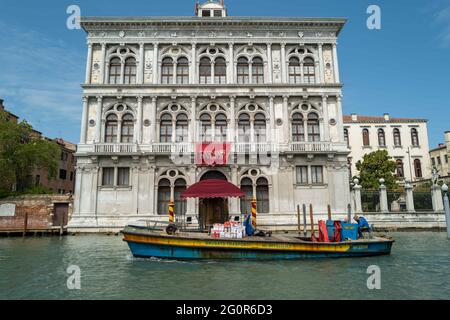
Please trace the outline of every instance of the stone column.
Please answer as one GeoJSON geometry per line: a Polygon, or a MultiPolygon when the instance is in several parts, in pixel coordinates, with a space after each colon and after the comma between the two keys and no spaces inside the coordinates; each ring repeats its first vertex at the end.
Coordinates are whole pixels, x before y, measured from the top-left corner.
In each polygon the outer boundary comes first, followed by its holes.
{"type": "Polygon", "coordinates": [[[385,185],[384,184],[384,179],[380,179],[379,195],[380,199],[380,211],[383,213],[387,213],[389,212],[387,194],[387,189],[385,185]]]}
{"type": "Polygon", "coordinates": [[[157,212],[157,196],[156,198],[157,192],[157,185],[155,179],[155,171],[156,167],[152,165],[149,169],[147,173],[148,173],[149,189],[150,194],[148,195],[150,196],[149,201],[149,208],[151,205],[151,214],[155,215],[159,214],[157,212]]]}
{"type": "Polygon", "coordinates": [[[139,84],[143,84],[144,82],[144,69],[145,63],[144,42],[140,42],[139,45],[139,65],[137,77],[137,83],[139,84]]]}
{"type": "Polygon", "coordinates": [[[101,59],[100,68],[100,83],[103,84],[107,83],[107,81],[105,77],[106,59],[106,43],[104,42],[103,41],[101,45],[102,47],[101,59]]]}
{"type": "Polygon", "coordinates": [[[324,68],[323,51],[323,44],[321,43],[318,44],[319,58],[319,79],[320,83],[324,83],[324,68]]]}
{"type": "Polygon", "coordinates": [[[274,99],[275,97],[273,96],[269,96],[269,108],[270,116],[269,114],[270,120],[270,124],[269,141],[272,143],[277,143],[276,129],[275,124],[275,118],[274,99]]]}
{"type": "Polygon", "coordinates": [[[436,212],[443,212],[444,210],[443,199],[441,189],[442,188],[438,185],[433,185],[431,188],[432,198],[433,210],[436,212]]]}
{"type": "Polygon", "coordinates": [[[157,97],[155,96],[153,96],[151,102],[151,107],[150,114],[151,120],[151,125],[153,129],[151,130],[150,139],[151,143],[155,143],[157,138],[157,127],[158,127],[156,122],[157,116],[157,97]]]}
{"type": "MultiPolygon", "coordinates": [[[[286,44],[285,43],[281,43],[281,76],[283,84],[289,82],[287,81],[286,62],[286,52],[285,48],[286,44]]],[[[285,120],[284,118],[283,120],[285,120]]]]}
{"type": "Polygon", "coordinates": [[[408,181],[405,185],[406,199],[406,204],[407,212],[412,213],[416,212],[415,211],[414,204],[413,191],[413,187],[408,181]]]}
{"type": "Polygon", "coordinates": [[[329,125],[329,121],[328,104],[328,96],[323,94],[322,99],[323,119],[324,119],[323,124],[324,133],[323,140],[326,141],[330,141],[329,125]]]}
{"type": "Polygon", "coordinates": [[[362,206],[361,195],[361,191],[362,187],[356,183],[353,188],[354,196],[354,209],[355,213],[362,213],[362,206]]]}
{"type": "Polygon", "coordinates": [[[89,42],[88,43],[88,51],[87,56],[86,73],[85,82],[86,84],[90,84],[91,80],[92,64],[92,56],[93,56],[92,52],[93,48],[93,44],[89,42]]]}
{"type": "Polygon", "coordinates": [[[159,73],[158,68],[158,42],[156,42],[152,45],[154,46],[153,53],[153,84],[158,84],[159,81],[158,80],[159,73]]]}
{"type": "Polygon", "coordinates": [[[191,47],[191,84],[196,84],[197,82],[197,76],[196,72],[197,68],[197,65],[196,60],[197,62],[196,55],[196,42],[192,42],[191,45],[192,49],[191,47]]]}
{"type": "Polygon", "coordinates": [[[83,98],[83,105],[81,129],[80,142],[80,144],[86,144],[87,129],[88,117],[89,109],[88,111],[89,106],[88,105],[89,101],[89,97],[85,96],[83,98]]]}
{"type": "Polygon", "coordinates": [[[195,96],[191,96],[191,115],[190,128],[189,126],[190,132],[190,140],[193,144],[194,143],[197,141],[197,116],[197,110],[196,105],[197,97],[195,96]]]}
{"type": "Polygon", "coordinates": [[[335,83],[340,83],[339,71],[339,67],[337,51],[337,45],[335,42],[333,45],[333,59],[334,73],[335,83]]]}
{"type": "MultiPolygon", "coordinates": [[[[139,199],[139,168],[137,163],[130,168],[131,172],[130,173],[131,183],[130,183],[132,190],[132,206],[133,206],[132,210],[133,214],[139,214],[139,203],[138,205],[139,199]]],[[[132,162],[139,161],[139,157],[136,161],[134,158],[132,162]]]]}
{"type": "MultiPolygon", "coordinates": [[[[231,210],[230,215],[233,215],[240,216],[239,207],[239,198],[231,198],[231,210]]],[[[238,167],[237,165],[233,165],[231,168],[231,179],[233,184],[237,186],[238,184],[239,186],[238,175],[238,167]]]]}
{"type": "Polygon", "coordinates": [[[136,129],[135,130],[136,134],[135,135],[135,139],[137,144],[141,144],[142,142],[142,128],[143,108],[143,96],[138,96],[137,99],[138,104],[137,109],[136,129]]]}
{"type": "Polygon", "coordinates": [[[344,126],[343,119],[342,100],[342,96],[340,95],[339,94],[336,98],[337,102],[336,103],[336,109],[338,117],[337,122],[339,138],[339,142],[343,142],[345,141],[344,136],[344,126]]]}
{"type": "Polygon", "coordinates": [[[233,84],[234,82],[234,70],[235,72],[234,63],[234,43],[230,42],[232,43],[227,44],[229,45],[229,55],[228,74],[228,84],[233,84]]]}
{"type": "Polygon", "coordinates": [[[101,133],[102,121],[103,101],[103,97],[101,96],[97,96],[97,105],[96,124],[96,130],[95,141],[96,143],[100,143],[101,141],[101,133]]]}
{"type": "Polygon", "coordinates": [[[268,83],[271,84],[273,83],[273,69],[272,52],[272,45],[273,44],[269,43],[267,45],[267,51],[268,69],[268,83]]]}
{"type": "Polygon", "coordinates": [[[283,111],[282,109],[283,115],[283,135],[284,135],[283,139],[284,143],[288,143],[290,139],[289,134],[290,131],[289,118],[288,106],[289,96],[283,96],[283,111]]]}

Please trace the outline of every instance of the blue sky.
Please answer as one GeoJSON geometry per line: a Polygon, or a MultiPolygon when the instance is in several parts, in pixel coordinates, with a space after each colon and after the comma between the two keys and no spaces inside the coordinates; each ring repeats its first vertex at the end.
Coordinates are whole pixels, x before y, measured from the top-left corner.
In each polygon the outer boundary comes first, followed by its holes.
{"type": "MultiPolygon", "coordinates": [[[[429,119],[429,134],[431,147],[442,141],[444,132],[450,129],[450,100],[446,94],[450,91],[450,0],[344,0],[316,0],[312,1],[294,0],[225,0],[231,16],[275,16],[344,17],[350,19],[339,39],[339,49],[341,78],[344,84],[344,114],[355,113],[369,115],[382,115],[385,111],[396,117],[416,117],[429,119]],[[382,12],[382,29],[374,31],[366,28],[366,8],[372,4],[380,5],[382,12]]],[[[130,0],[126,1],[108,0],[39,0],[0,0],[0,94],[9,110],[27,120],[38,130],[51,137],[61,137],[78,143],[82,104],[80,84],[84,78],[86,51],[86,39],[83,30],[70,30],[66,29],[67,7],[73,4],[80,5],[83,16],[135,16],[139,15],[158,16],[193,16],[194,0],[130,0]]]]}

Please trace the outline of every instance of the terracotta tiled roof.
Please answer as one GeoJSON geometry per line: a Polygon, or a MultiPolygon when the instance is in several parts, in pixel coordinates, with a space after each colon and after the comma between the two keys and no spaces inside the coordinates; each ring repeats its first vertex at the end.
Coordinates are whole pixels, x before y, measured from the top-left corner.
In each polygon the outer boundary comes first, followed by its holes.
{"type": "Polygon", "coordinates": [[[368,123],[389,122],[410,122],[408,123],[415,122],[426,122],[428,121],[425,119],[411,118],[394,118],[390,117],[389,120],[385,120],[384,116],[369,116],[357,115],[357,120],[353,121],[351,115],[344,115],[343,117],[344,123],[368,123]]]}

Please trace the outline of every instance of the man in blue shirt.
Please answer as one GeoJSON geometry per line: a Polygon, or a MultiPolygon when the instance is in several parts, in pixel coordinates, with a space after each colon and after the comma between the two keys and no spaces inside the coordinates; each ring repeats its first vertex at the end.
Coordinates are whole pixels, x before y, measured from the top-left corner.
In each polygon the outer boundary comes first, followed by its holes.
{"type": "Polygon", "coordinates": [[[359,238],[363,238],[363,232],[370,232],[371,230],[369,224],[365,218],[361,216],[362,217],[355,215],[354,219],[358,224],[358,230],[359,238]]]}

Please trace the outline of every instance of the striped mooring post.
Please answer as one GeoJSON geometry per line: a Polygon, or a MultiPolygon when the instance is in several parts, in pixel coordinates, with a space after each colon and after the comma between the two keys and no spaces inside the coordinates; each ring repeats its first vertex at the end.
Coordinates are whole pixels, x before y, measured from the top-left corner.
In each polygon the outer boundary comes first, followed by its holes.
{"type": "Polygon", "coordinates": [[[175,222],[174,209],[174,203],[172,200],[169,204],[169,223],[173,223],[175,222]]]}
{"type": "Polygon", "coordinates": [[[252,205],[252,225],[254,229],[256,229],[257,223],[257,201],[254,197],[251,203],[252,205]]]}

